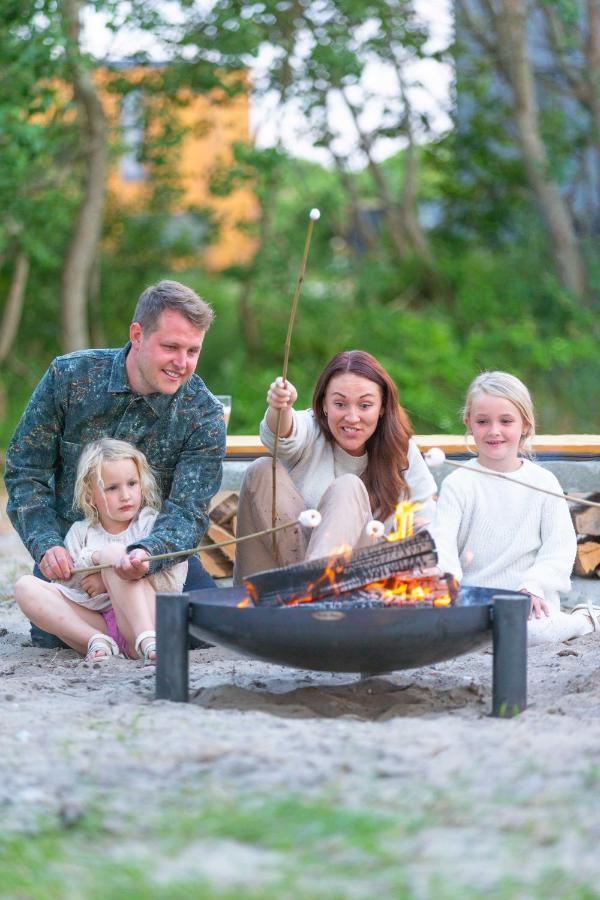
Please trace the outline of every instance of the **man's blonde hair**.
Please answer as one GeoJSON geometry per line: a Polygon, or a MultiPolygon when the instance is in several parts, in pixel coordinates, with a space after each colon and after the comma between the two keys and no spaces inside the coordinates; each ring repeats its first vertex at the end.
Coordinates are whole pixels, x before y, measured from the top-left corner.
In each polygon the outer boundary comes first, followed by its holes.
{"type": "Polygon", "coordinates": [[[160,511],[162,500],[157,481],[144,454],[131,443],[111,438],[103,438],[85,445],[78,463],[73,505],[83,511],[85,519],[92,524],[99,523],[99,513],[92,501],[94,482],[103,488],[101,466],[106,463],[130,459],[135,463],[139,475],[142,499],[142,506],[147,506],[160,511]]]}
{"type": "Polygon", "coordinates": [[[525,431],[520,440],[519,447],[524,453],[530,453],[535,435],[535,418],[532,400],[527,387],[514,375],[500,371],[491,371],[482,373],[473,380],[468,389],[463,414],[463,420],[467,419],[470,415],[472,404],[475,397],[483,393],[489,395],[503,398],[508,400],[516,407],[523,419],[525,431]]]}

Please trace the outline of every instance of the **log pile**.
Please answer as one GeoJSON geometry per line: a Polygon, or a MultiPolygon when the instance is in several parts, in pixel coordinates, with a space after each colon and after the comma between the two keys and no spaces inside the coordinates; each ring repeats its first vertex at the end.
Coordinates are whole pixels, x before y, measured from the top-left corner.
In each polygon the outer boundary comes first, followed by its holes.
{"type": "MultiPolygon", "coordinates": [[[[577,536],[577,554],[573,570],[575,575],[586,577],[600,577],[600,509],[583,505],[579,506],[575,505],[570,511],[577,536]]],[[[586,494],[576,494],[582,498],[596,502],[600,502],[600,492],[586,494]]]]}
{"type": "MultiPolygon", "coordinates": [[[[210,524],[202,544],[215,544],[235,537],[238,500],[238,492],[230,490],[221,490],[213,497],[209,509],[210,524]]],[[[232,578],[235,556],[236,544],[230,544],[214,550],[200,552],[200,559],[207,572],[214,578],[232,578]]]]}

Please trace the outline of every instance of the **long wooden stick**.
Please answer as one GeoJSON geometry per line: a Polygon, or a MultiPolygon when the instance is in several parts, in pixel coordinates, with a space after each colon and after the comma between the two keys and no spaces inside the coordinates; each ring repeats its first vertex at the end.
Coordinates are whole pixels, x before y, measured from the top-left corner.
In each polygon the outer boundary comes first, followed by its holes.
{"type": "Polygon", "coordinates": [[[476,473],[500,478],[526,487],[530,489],[573,502],[579,504],[593,507],[600,508],[600,502],[596,502],[572,495],[558,492],[547,489],[521,481],[506,474],[489,470],[481,471],[466,464],[450,460],[446,457],[444,462],[451,466],[458,468],[463,468],[476,473]]]}
{"type": "MultiPolygon", "coordinates": [[[[271,533],[274,529],[271,528],[240,537],[205,545],[201,545],[191,549],[169,552],[146,557],[142,561],[149,562],[167,559],[185,557],[204,551],[208,551],[216,549],[226,545],[236,544],[248,540],[266,535],[271,533]]],[[[105,569],[112,567],[112,563],[105,563],[94,566],[75,568],[72,571],[72,575],[77,574],[89,574],[99,572],[105,569]]],[[[275,527],[275,531],[280,531],[294,526],[298,524],[298,520],[294,520],[275,527]]]]}
{"type": "MultiPolygon", "coordinates": [[[[284,387],[286,383],[292,334],[302,285],[304,278],[307,261],[311,243],[314,224],[320,216],[319,210],[313,208],[310,212],[301,264],[293,298],[285,345],[282,375],[284,387]]],[[[277,493],[276,470],[280,427],[282,410],[278,410],[276,422],[275,435],[272,457],[272,527],[273,533],[272,540],[273,554],[278,562],[278,556],[276,536],[277,493]]]]}

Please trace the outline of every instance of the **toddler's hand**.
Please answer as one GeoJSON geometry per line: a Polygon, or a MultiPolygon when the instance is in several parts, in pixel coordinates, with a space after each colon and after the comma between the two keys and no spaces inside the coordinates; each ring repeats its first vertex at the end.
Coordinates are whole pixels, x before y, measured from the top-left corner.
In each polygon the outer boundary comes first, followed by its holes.
{"type": "Polygon", "coordinates": [[[149,564],[146,560],[149,555],[146,551],[141,548],[135,548],[135,549],[121,557],[117,562],[113,563],[114,568],[117,574],[122,578],[126,580],[138,580],[145,576],[149,569],[149,564]]]}
{"type": "Polygon", "coordinates": [[[279,377],[270,385],[267,395],[267,402],[270,408],[277,410],[281,410],[292,407],[298,396],[297,392],[293,384],[288,379],[284,382],[283,378],[279,377]]]}
{"type": "Polygon", "coordinates": [[[91,597],[95,597],[100,594],[105,592],[106,589],[103,582],[102,575],[99,573],[92,573],[85,576],[81,579],[81,585],[84,591],[91,597]]]}

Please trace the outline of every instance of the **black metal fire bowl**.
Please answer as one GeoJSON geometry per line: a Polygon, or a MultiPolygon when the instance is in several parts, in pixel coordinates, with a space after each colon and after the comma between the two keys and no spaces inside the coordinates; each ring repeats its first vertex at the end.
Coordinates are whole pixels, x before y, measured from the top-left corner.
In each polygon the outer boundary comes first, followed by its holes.
{"type": "Polygon", "coordinates": [[[215,643],[247,656],[278,664],[321,671],[378,674],[437,663],[475,650],[493,641],[494,655],[493,692],[493,714],[501,716],[515,715],[526,706],[526,624],[530,599],[522,594],[499,590],[469,587],[460,589],[455,605],[450,607],[402,607],[340,608],[342,604],[333,604],[331,608],[311,608],[311,603],[290,607],[237,607],[247,591],[240,587],[199,591],[180,595],[157,595],[157,699],[188,701],[188,635],[215,643]]]}

